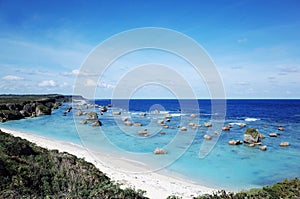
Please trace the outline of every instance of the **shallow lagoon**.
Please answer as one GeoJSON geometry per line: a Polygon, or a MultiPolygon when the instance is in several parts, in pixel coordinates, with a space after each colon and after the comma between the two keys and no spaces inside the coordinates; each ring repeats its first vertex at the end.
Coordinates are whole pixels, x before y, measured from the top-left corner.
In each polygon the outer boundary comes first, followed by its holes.
{"type": "MultiPolygon", "coordinates": [[[[112,117],[112,111],[125,107],[115,107],[99,117],[103,124],[102,128],[88,125],[80,125],[79,122],[84,116],[77,117],[70,113],[66,116],[62,116],[64,109],[55,110],[51,116],[47,116],[4,123],[0,126],[28,132],[43,136],[84,145],[94,150],[104,150],[118,155],[123,158],[132,159],[143,164],[149,165],[154,169],[160,169],[164,172],[184,177],[207,186],[232,190],[238,190],[261,186],[274,183],[286,178],[300,177],[300,100],[227,100],[226,124],[233,123],[233,128],[229,131],[223,132],[219,129],[220,136],[213,150],[204,158],[199,158],[199,150],[204,141],[203,136],[208,128],[200,127],[196,130],[189,129],[185,132],[178,131],[177,126],[182,124],[183,117],[188,121],[192,121],[188,113],[182,114],[177,100],[130,100],[129,112],[123,110],[121,116],[112,117]],[[243,132],[250,127],[258,128],[259,132],[266,135],[266,139],[262,140],[263,144],[268,146],[267,151],[260,151],[258,147],[251,148],[245,145],[233,146],[228,145],[227,142],[232,139],[243,139],[243,132]],[[131,117],[133,122],[143,123],[143,127],[135,127],[117,126],[126,113],[131,117]],[[168,112],[174,116],[168,124],[169,128],[165,129],[154,122],[160,119],[164,119],[164,114],[168,112]],[[156,147],[167,148],[168,154],[156,156],[151,153],[156,147]],[[285,129],[277,138],[272,138],[267,135],[272,132],[278,132],[277,125],[283,125],[285,129]],[[150,113],[150,109],[154,104],[164,108],[163,114],[150,113]],[[137,132],[146,128],[149,133],[149,137],[140,137],[137,132]],[[288,147],[280,147],[279,142],[287,141],[292,145],[288,147]],[[247,123],[246,128],[240,127],[234,123],[247,123]],[[147,112],[146,117],[140,117],[139,112],[147,112]],[[178,142],[171,146],[167,147],[168,144],[174,142],[174,138],[178,142]],[[161,135],[159,131],[165,131],[166,135],[161,135]],[[183,152],[182,157],[178,151],[183,152]]],[[[211,105],[209,100],[199,100],[200,114],[200,125],[210,120],[211,114],[210,110],[211,105]]],[[[110,100],[96,100],[97,105],[108,105],[110,100]]]]}

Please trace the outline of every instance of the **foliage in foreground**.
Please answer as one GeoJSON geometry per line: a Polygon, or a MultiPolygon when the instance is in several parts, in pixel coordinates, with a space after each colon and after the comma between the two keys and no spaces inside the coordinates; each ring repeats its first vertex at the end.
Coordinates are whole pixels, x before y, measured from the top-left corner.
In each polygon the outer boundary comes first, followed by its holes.
{"type": "MultiPolygon", "coordinates": [[[[297,178],[290,180],[286,179],[283,181],[275,184],[271,186],[266,186],[262,188],[258,188],[252,189],[248,191],[242,191],[238,193],[227,193],[223,190],[216,193],[209,195],[210,194],[201,195],[203,196],[194,197],[194,199],[278,199],[285,198],[298,199],[300,196],[300,180],[297,178]]],[[[180,199],[181,197],[176,196],[172,195],[174,196],[170,196],[166,199],[180,199]]]]}
{"type": "Polygon", "coordinates": [[[143,195],[145,191],[130,189],[121,189],[119,184],[112,183],[110,179],[93,165],[68,153],[60,153],[56,150],[49,151],[25,140],[17,137],[17,138],[5,133],[0,130],[0,198],[137,198],[145,198],[143,195]]]}

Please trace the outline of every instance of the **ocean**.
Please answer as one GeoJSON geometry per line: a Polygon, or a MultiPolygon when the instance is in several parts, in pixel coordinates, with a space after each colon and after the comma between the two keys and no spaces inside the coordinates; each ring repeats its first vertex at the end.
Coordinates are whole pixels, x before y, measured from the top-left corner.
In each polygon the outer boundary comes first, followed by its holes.
{"type": "Polygon", "coordinates": [[[157,171],[182,177],[203,185],[210,187],[235,191],[272,184],[281,181],[286,178],[300,178],[300,100],[226,100],[225,125],[231,124],[232,128],[228,131],[223,131],[219,128],[215,129],[213,117],[221,113],[211,111],[212,105],[211,100],[198,100],[196,110],[194,105],[189,106],[190,100],[156,99],[139,99],[127,101],[123,100],[114,101],[108,100],[97,100],[89,102],[99,105],[107,105],[113,102],[113,106],[101,115],[99,108],[82,110],[88,112],[95,110],[99,115],[99,119],[102,123],[102,127],[93,127],[90,122],[85,125],[79,123],[86,116],[74,116],[73,113],[79,112],[74,104],[72,111],[63,117],[65,108],[73,105],[65,103],[62,108],[53,111],[52,115],[3,123],[0,127],[24,131],[42,136],[83,145],[95,151],[104,151],[124,159],[149,167],[149,172],[157,171]],[[244,131],[248,128],[257,128],[260,133],[264,134],[266,138],[261,140],[263,145],[267,146],[267,151],[261,151],[258,146],[250,147],[245,144],[230,146],[227,141],[234,139],[243,140],[244,131]],[[168,154],[160,155],[153,155],[154,148],[164,148],[168,154]],[[124,125],[125,116],[133,124],[139,124],[136,126],[128,126],[124,125]],[[280,142],[290,142],[290,147],[279,147],[280,142]],[[202,137],[208,133],[213,140],[206,140],[202,137]],[[204,123],[212,121],[212,127],[204,127],[204,123]],[[202,125],[192,128],[188,125],[191,123],[202,125]],[[278,137],[270,137],[268,133],[277,133],[278,137]],[[164,126],[157,124],[158,120],[164,120],[164,126]],[[238,125],[244,122],[247,126],[243,128],[238,125]],[[279,131],[277,126],[282,126],[285,131],[279,131]],[[182,126],[187,128],[186,132],[180,130],[182,126]],[[191,113],[199,117],[194,118],[190,117],[191,113]],[[206,149],[204,156],[201,147],[206,149]],[[169,121],[164,117],[169,114],[169,121]],[[122,112],[118,116],[115,112],[122,112]],[[140,115],[145,112],[145,116],[140,115]]]}

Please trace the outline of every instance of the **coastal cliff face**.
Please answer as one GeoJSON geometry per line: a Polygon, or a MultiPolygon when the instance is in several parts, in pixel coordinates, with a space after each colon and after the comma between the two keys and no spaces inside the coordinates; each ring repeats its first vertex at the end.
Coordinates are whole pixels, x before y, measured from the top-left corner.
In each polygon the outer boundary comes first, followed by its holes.
{"type": "MultiPolygon", "coordinates": [[[[62,104],[62,102],[66,102],[71,101],[73,96],[67,96],[55,94],[49,95],[0,95],[0,122],[5,122],[9,120],[17,120],[29,117],[34,117],[44,115],[50,115],[53,110],[59,108],[62,104]]],[[[80,96],[76,96],[76,98],[80,98],[80,96]]]]}

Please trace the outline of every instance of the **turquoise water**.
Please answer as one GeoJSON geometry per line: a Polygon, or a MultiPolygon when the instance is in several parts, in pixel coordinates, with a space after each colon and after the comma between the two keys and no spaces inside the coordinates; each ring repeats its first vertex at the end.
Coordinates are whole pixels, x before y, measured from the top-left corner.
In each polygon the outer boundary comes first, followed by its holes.
{"type": "MultiPolygon", "coordinates": [[[[129,110],[124,110],[124,107],[116,107],[99,117],[103,124],[101,128],[88,125],[80,125],[79,121],[85,118],[85,116],[73,116],[72,112],[78,112],[73,109],[67,116],[63,116],[64,108],[70,105],[66,103],[61,109],[53,111],[52,115],[35,118],[4,123],[0,126],[28,132],[47,137],[84,145],[94,150],[116,152],[121,157],[133,159],[148,165],[155,170],[161,169],[165,172],[179,175],[204,185],[219,188],[234,190],[248,189],[252,187],[258,187],[280,181],[286,178],[300,177],[300,100],[227,100],[227,107],[226,124],[232,123],[233,127],[230,131],[223,132],[219,130],[220,136],[214,148],[205,158],[199,158],[199,151],[204,142],[203,136],[209,128],[200,127],[196,130],[192,130],[188,126],[189,121],[202,124],[210,120],[210,102],[206,100],[199,101],[200,107],[200,122],[189,117],[189,112],[181,113],[179,103],[175,100],[132,100],[129,110]],[[245,145],[231,146],[226,143],[233,138],[242,140],[245,129],[250,127],[258,128],[261,133],[266,135],[262,145],[267,145],[267,151],[260,151],[258,147],[249,147],[245,145]],[[166,130],[155,122],[160,119],[164,119],[165,112],[173,115],[170,122],[165,123],[170,127],[166,130]],[[140,122],[143,127],[128,127],[123,125],[122,118],[126,115],[135,123],[140,122]],[[276,138],[271,138],[267,134],[277,131],[278,124],[284,126],[285,130],[276,138]],[[167,155],[156,156],[151,153],[156,147],[164,148],[168,151],[167,155]],[[164,108],[162,114],[150,113],[154,103],[164,108]],[[139,136],[137,131],[146,129],[149,134],[148,137],[139,136]],[[279,142],[287,141],[292,145],[288,147],[280,147],[279,142]],[[121,116],[112,116],[112,111],[122,110],[121,116]],[[188,131],[178,131],[177,125],[188,127],[188,131]],[[247,128],[240,128],[236,123],[247,123],[247,128]],[[147,111],[147,116],[143,117],[138,114],[143,111],[147,111]],[[165,131],[165,135],[160,134],[159,131],[165,131]]],[[[95,103],[105,105],[111,101],[108,100],[100,100],[95,103]]],[[[218,138],[212,134],[214,140],[218,138]]]]}

